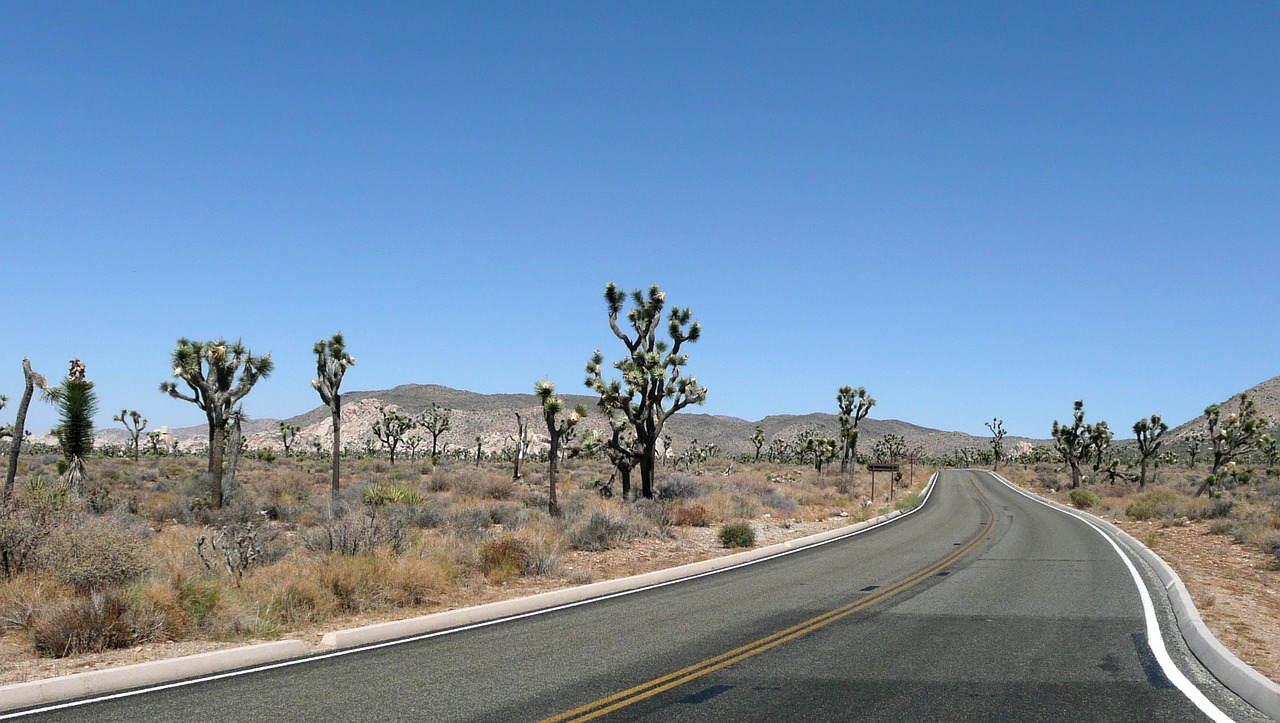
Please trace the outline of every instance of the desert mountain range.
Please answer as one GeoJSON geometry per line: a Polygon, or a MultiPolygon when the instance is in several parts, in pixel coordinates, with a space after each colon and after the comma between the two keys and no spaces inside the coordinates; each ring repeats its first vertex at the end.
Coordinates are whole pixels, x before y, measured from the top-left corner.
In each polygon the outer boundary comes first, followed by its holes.
{"type": "MultiPolygon", "coordinates": [[[[385,390],[348,392],[343,395],[343,443],[361,446],[373,438],[372,427],[381,407],[394,407],[410,415],[420,414],[434,403],[451,411],[452,428],[440,439],[451,447],[475,448],[477,435],[490,453],[512,445],[517,433],[516,412],[527,421],[535,449],[548,439],[537,398],[530,394],[480,394],[432,384],[408,384],[385,390]]],[[[767,441],[789,439],[810,428],[826,436],[836,436],[840,426],[835,414],[771,415],[755,422],[728,416],[681,412],[669,421],[666,428],[676,452],[685,449],[692,440],[716,444],[719,452],[733,455],[755,451],[749,440],[756,426],[763,427],[767,441]]],[[[965,447],[984,447],[990,439],[959,432],[930,429],[898,420],[864,419],[858,449],[866,451],[890,432],[904,437],[911,448],[920,447],[928,455],[944,454],[965,447]]],[[[307,412],[284,420],[254,419],[244,423],[250,448],[282,449],[278,428],[280,421],[300,427],[294,449],[310,449],[316,441],[327,451],[330,440],[329,409],[319,406],[307,412]]],[[[1272,420],[1280,420],[1280,376],[1247,390],[1262,414],[1272,420]]],[[[595,396],[564,394],[567,409],[582,403],[592,412],[580,425],[580,434],[587,429],[607,430],[607,425],[595,406],[595,396]]],[[[207,429],[202,425],[168,431],[184,449],[202,446],[207,441],[207,429]]],[[[1204,425],[1203,415],[1171,429],[1168,438],[1172,444],[1204,425]]],[[[1006,449],[1012,452],[1048,442],[1044,440],[1007,436],[1006,449]]],[[[99,430],[99,440],[120,445],[127,439],[123,429],[110,427],[99,430]]],[[[1238,407],[1238,394],[1222,403],[1228,413],[1238,407]]],[[[1112,422],[1119,436],[1124,436],[1128,425],[1112,422]]],[[[431,445],[424,429],[413,433],[427,437],[426,448],[431,445]]]]}

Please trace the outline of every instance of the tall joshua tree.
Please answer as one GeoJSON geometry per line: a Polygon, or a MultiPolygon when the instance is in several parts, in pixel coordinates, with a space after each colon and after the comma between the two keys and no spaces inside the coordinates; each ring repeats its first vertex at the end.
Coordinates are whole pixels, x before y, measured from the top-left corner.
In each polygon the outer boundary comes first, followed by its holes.
{"type": "Polygon", "coordinates": [[[3,502],[6,507],[11,503],[13,486],[16,476],[21,445],[25,435],[25,421],[30,402],[35,388],[46,389],[47,385],[45,378],[32,370],[29,360],[25,357],[22,362],[24,377],[24,391],[16,412],[15,421],[11,429],[11,439],[8,464],[3,490],[3,502]]]}
{"type": "Polygon", "coordinates": [[[1054,440],[1054,449],[1072,471],[1072,489],[1078,488],[1081,483],[1081,463],[1087,456],[1092,446],[1089,434],[1091,426],[1084,423],[1083,400],[1074,401],[1073,424],[1069,427],[1054,420],[1052,428],[1052,436],[1054,440]]]}
{"type": "Polygon", "coordinates": [[[324,404],[329,408],[332,422],[332,444],[331,495],[335,500],[339,494],[340,482],[341,433],[341,396],[339,391],[345,371],[355,364],[355,360],[346,352],[343,335],[339,332],[327,340],[322,339],[314,345],[313,351],[317,359],[317,378],[310,383],[317,390],[324,404]]]}
{"type": "Polygon", "coordinates": [[[122,409],[120,414],[113,417],[113,421],[119,422],[126,430],[130,437],[134,461],[138,461],[140,453],[139,437],[148,424],[148,420],[142,417],[138,411],[134,410],[122,409]]]}
{"type": "Polygon", "coordinates": [[[97,410],[96,395],[93,391],[93,383],[85,378],[86,370],[84,364],[78,359],[72,359],[67,377],[60,386],[48,388],[45,396],[59,408],[60,425],[54,430],[66,465],[66,481],[69,488],[79,491],[87,473],[86,461],[94,446],[94,432],[93,417],[97,410]]]}
{"type": "Polygon", "coordinates": [[[1003,421],[996,418],[991,421],[984,424],[992,432],[993,437],[990,443],[993,454],[993,471],[998,470],[998,466],[1003,454],[1003,439],[1006,435],[1006,431],[1003,426],[1003,421]]]}
{"type": "Polygon", "coordinates": [[[1169,429],[1168,424],[1163,422],[1160,415],[1154,414],[1148,419],[1140,419],[1132,426],[1136,437],[1140,459],[1140,470],[1139,477],[1140,487],[1144,487],[1146,482],[1149,461],[1157,455],[1163,442],[1160,437],[1169,429]]]}
{"type": "Polygon", "coordinates": [[[627,355],[612,366],[620,372],[621,379],[604,380],[602,371],[603,355],[598,349],[586,366],[585,385],[600,395],[600,405],[621,413],[634,431],[638,450],[643,497],[652,498],[657,443],[661,438],[664,425],[672,415],[691,404],[703,404],[708,390],[698,384],[696,378],[683,376],[681,369],[687,364],[688,355],[680,353],[684,344],[699,341],[701,329],[688,308],[672,307],[667,320],[667,332],[672,344],[656,338],[665,305],[665,296],[657,285],[650,286],[647,295],[638,289],[632,292],[633,307],[626,316],[633,335],[622,329],[617,321],[627,296],[614,283],[608,283],[605,293],[610,328],[627,349],[627,355]]]}
{"type": "Polygon", "coordinates": [[[223,500],[222,482],[223,472],[223,458],[227,425],[233,410],[259,380],[269,376],[274,366],[269,354],[259,357],[253,355],[240,341],[230,344],[222,338],[201,343],[181,338],[172,353],[173,376],[186,384],[191,393],[187,394],[179,390],[176,382],[161,382],[160,391],[172,397],[193,403],[205,413],[208,425],[208,473],[211,488],[210,503],[215,510],[221,508],[223,500]]]}
{"type": "Polygon", "coordinates": [[[568,432],[588,413],[584,405],[579,405],[565,418],[557,419],[557,415],[564,409],[564,401],[555,394],[554,384],[550,380],[544,379],[535,384],[535,393],[540,401],[550,440],[550,447],[548,460],[549,500],[549,515],[559,516],[556,485],[558,465],[561,444],[568,432]]]}
{"type": "Polygon", "coordinates": [[[837,399],[839,410],[838,418],[841,426],[841,473],[848,472],[851,464],[856,464],[856,450],[859,433],[859,425],[876,403],[875,398],[868,396],[865,387],[854,388],[846,384],[838,390],[837,399]]]}

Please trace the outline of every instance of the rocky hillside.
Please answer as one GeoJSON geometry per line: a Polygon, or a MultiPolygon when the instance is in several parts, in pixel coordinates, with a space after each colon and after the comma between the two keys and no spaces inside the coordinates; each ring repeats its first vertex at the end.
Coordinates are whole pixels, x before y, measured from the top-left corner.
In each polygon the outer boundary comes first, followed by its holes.
{"type": "MultiPolygon", "coordinates": [[[[1272,422],[1272,430],[1280,426],[1280,375],[1263,382],[1245,391],[1249,396],[1260,414],[1272,422]]],[[[1203,414],[1172,429],[1166,434],[1171,443],[1182,441],[1187,435],[1194,431],[1204,431],[1208,422],[1203,414]]],[[[1225,415],[1239,410],[1240,393],[1220,403],[1225,415]]]]}
{"type": "MultiPolygon", "coordinates": [[[[373,439],[372,428],[382,406],[394,407],[410,415],[420,414],[434,403],[451,410],[452,428],[440,439],[451,447],[474,448],[479,436],[486,452],[512,445],[517,433],[516,412],[527,422],[536,447],[546,443],[547,435],[537,398],[529,394],[479,394],[436,385],[409,384],[382,391],[349,392],[343,395],[343,443],[361,445],[373,439]]],[[[757,425],[763,428],[767,439],[792,439],[804,430],[813,429],[826,436],[836,436],[839,426],[834,414],[774,415],[755,422],[732,417],[681,412],[672,418],[666,428],[675,450],[683,450],[694,438],[703,444],[715,443],[720,451],[731,454],[746,453],[754,449],[749,440],[757,425]]],[[[863,421],[859,448],[865,451],[890,432],[904,437],[910,447],[921,446],[927,454],[941,454],[967,446],[982,447],[988,439],[963,433],[934,430],[895,420],[867,419],[863,421]]],[[[330,439],[329,409],[320,407],[286,420],[256,419],[245,424],[250,448],[282,448],[277,430],[280,420],[300,428],[294,448],[311,448],[316,441],[327,451],[330,439]]],[[[582,422],[580,434],[587,429],[606,430],[608,426],[595,408],[596,397],[568,394],[562,395],[569,409],[580,402],[592,413],[582,422]]],[[[170,432],[184,449],[204,445],[208,434],[204,426],[177,429],[170,432]]],[[[104,429],[100,438],[118,445],[126,439],[122,429],[104,429]]],[[[1035,440],[1009,437],[1005,440],[1009,449],[1028,445],[1035,440]]],[[[424,429],[412,433],[424,436],[426,449],[431,443],[424,429]]]]}

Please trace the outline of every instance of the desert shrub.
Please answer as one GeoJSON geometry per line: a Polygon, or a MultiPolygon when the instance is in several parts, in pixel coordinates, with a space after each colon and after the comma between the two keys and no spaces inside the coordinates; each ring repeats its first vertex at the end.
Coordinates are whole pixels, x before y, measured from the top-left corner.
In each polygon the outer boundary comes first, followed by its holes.
{"type": "Polygon", "coordinates": [[[368,554],[379,548],[385,548],[397,554],[407,549],[409,544],[407,516],[388,510],[380,514],[372,508],[369,512],[347,514],[339,518],[324,521],[304,531],[302,539],[305,548],[314,552],[330,552],[348,556],[368,554]]]}
{"type": "Polygon", "coordinates": [[[36,520],[24,515],[16,514],[10,511],[0,514],[0,570],[6,579],[36,568],[38,562],[37,553],[43,540],[51,534],[53,527],[41,524],[36,520]]]}
{"type": "Polygon", "coordinates": [[[1125,508],[1125,514],[1132,519],[1142,520],[1176,518],[1182,516],[1184,505],[1184,498],[1175,491],[1166,487],[1157,487],[1135,494],[1125,508]]]}
{"type": "Polygon", "coordinates": [[[500,582],[526,574],[530,566],[531,553],[523,541],[511,536],[502,536],[486,540],[482,543],[479,554],[479,568],[488,580],[495,582],[500,582]]]}
{"type": "Polygon", "coordinates": [[[489,507],[488,514],[493,523],[502,525],[506,528],[511,529],[519,526],[529,521],[531,517],[530,510],[518,504],[510,502],[498,502],[489,507]]]}
{"type": "Polygon", "coordinates": [[[693,477],[685,474],[674,473],[669,475],[655,485],[655,498],[659,500],[671,500],[690,499],[704,496],[706,492],[705,486],[693,477]]]}
{"type": "Polygon", "coordinates": [[[40,549],[40,567],[82,593],[122,584],[140,577],[146,571],[142,541],[135,535],[115,524],[109,519],[89,518],[80,525],[67,525],[60,528],[57,534],[50,535],[40,549]]]}
{"type": "Polygon", "coordinates": [[[728,517],[735,518],[754,518],[759,511],[759,506],[756,498],[734,493],[729,499],[726,511],[728,517]]]}
{"type": "Polygon", "coordinates": [[[459,534],[475,536],[483,533],[491,527],[493,523],[489,510],[476,507],[460,507],[451,511],[449,517],[449,525],[459,534]]]}
{"type": "Polygon", "coordinates": [[[426,502],[422,504],[404,506],[402,513],[408,524],[419,529],[429,529],[437,527],[445,522],[445,516],[439,505],[431,502],[426,502]]]}
{"type": "Polygon", "coordinates": [[[577,550],[598,551],[614,548],[624,541],[634,538],[637,533],[634,524],[624,516],[602,511],[596,511],[591,514],[586,521],[572,528],[569,533],[570,545],[577,550]]]}
{"type": "Polygon", "coordinates": [[[795,512],[798,507],[797,503],[785,493],[778,489],[772,488],[756,492],[756,498],[765,506],[773,509],[777,511],[789,514],[795,512]]]}
{"type": "Polygon", "coordinates": [[[1097,506],[1101,500],[1097,494],[1090,490],[1080,488],[1071,490],[1069,497],[1072,505],[1079,509],[1089,509],[1097,506]]]}
{"type": "Polygon", "coordinates": [[[144,600],[131,599],[120,590],[102,590],[86,596],[75,596],[36,613],[29,628],[33,645],[38,653],[59,658],[77,654],[97,652],[128,647],[153,639],[164,627],[163,614],[144,600]]]}
{"type": "Polygon", "coordinates": [[[676,506],[673,510],[671,524],[682,526],[703,527],[709,527],[712,521],[710,512],[703,506],[698,504],[676,506]]]}
{"type": "Polygon", "coordinates": [[[1189,518],[1207,520],[1224,518],[1229,516],[1235,506],[1234,500],[1226,498],[1195,498],[1193,499],[1185,499],[1182,509],[1183,514],[1189,518]]]}
{"type": "Polygon", "coordinates": [[[756,543],[754,530],[748,522],[742,521],[728,523],[722,526],[718,533],[718,538],[722,546],[729,548],[753,547],[756,543]]]}
{"type": "Polygon", "coordinates": [[[1212,521],[1209,527],[1210,533],[1229,535],[1237,542],[1246,542],[1258,532],[1258,526],[1250,522],[1242,520],[1229,518],[1220,518],[1212,521]]]}
{"type": "Polygon", "coordinates": [[[509,477],[489,475],[479,486],[479,490],[482,496],[489,499],[498,500],[508,500],[514,497],[517,491],[517,487],[509,477]]]}

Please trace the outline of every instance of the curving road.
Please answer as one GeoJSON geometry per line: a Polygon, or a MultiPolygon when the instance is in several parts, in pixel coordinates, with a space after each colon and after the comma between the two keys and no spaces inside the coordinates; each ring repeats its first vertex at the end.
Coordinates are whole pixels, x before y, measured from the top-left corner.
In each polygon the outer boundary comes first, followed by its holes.
{"type": "MultiPolygon", "coordinates": [[[[1192,721],[1213,719],[1266,720],[1211,680],[1168,632],[1162,637],[1179,671],[1163,670],[1147,640],[1148,623],[1134,577],[1118,552],[1098,531],[1075,517],[1047,508],[981,471],[943,472],[927,505],[907,517],[839,542],[717,574],[573,608],[412,642],[42,713],[49,720],[419,720],[815,720],[1033,720],[1192,721]],[[1170,681],[1184,676],[1194,683],[1200,705],[1170,681]]],[[[1160,595],[1154,595],[1162,629],[1171,630],[1160,595]]],[[[1137,572],[1153,591],[1151,572],[1134,559],[1137,572]]]]}

